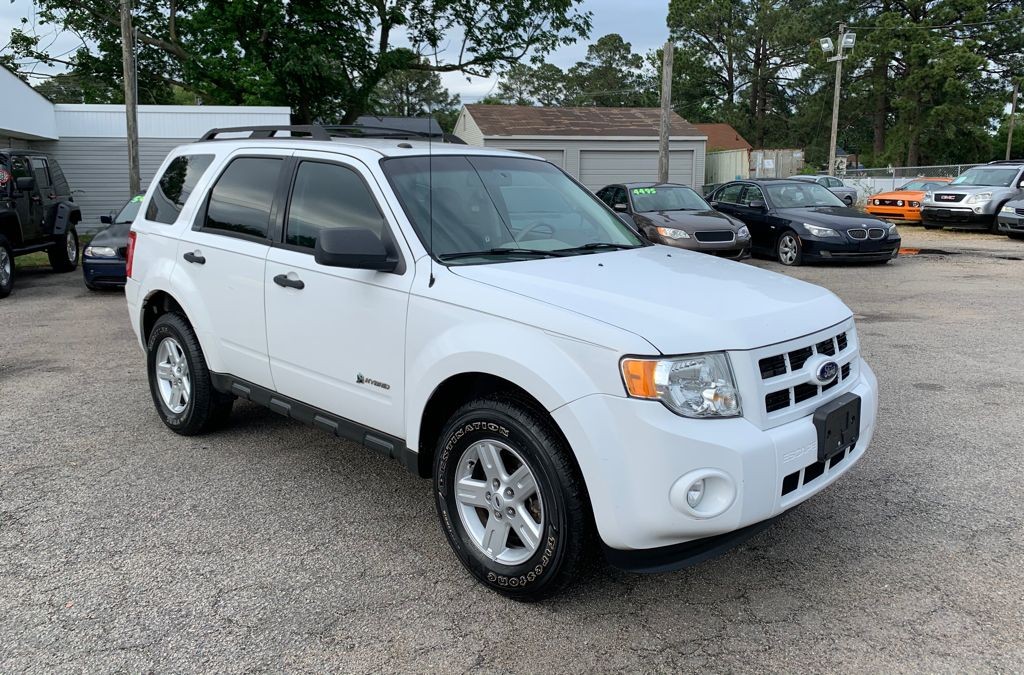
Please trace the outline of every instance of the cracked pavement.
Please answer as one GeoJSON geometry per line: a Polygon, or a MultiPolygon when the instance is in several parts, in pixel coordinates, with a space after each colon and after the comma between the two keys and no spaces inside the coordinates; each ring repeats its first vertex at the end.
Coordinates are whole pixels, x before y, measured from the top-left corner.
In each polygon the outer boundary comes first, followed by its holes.
{"type": "Polygon", "coordinates": [[[531,606],[510,602],[477,586],[452,556],[437,524],[428,484],[384,458],[244,402],[237,404],[229,429],[199,438],[181,438],[163,428],[152,408],[141,353],[131,335],[122,294],[87,292],[78,273],[24,272],[0,311],[0,671],[471,671],[946,671],[1019,671],[1024,663],[1024,462],[1019,461],[1024,431],[1024,260],[1024,243],[983,235],[929,235],[905,227],[905,245],[972,253],[906,257],[887,267],[811,267],[788,272],[834,289],[858,315],[862,348],[883,388],[879,427],[867,455],[845,478],[726,556],[674,574],[635,576],[601,566],[559,598],[531,606]]]}

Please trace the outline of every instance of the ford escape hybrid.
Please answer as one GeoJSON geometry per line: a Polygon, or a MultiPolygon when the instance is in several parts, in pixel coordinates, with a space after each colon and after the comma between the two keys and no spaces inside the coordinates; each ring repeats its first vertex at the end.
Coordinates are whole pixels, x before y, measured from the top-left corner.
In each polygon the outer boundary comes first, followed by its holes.
{"type": "Polygon", "coordinates": [[[312,126],[252,130],[249,138],[224,139],[218,130],[169,154],[148,193],[130,234],[126,296],[131,323],[145,352],[152,397],[163,423],[179,434],[197,434],[226,422],[235,398],[243,398],[400,460],[408,469],[432,481],[440,525],[459,561],[484,585],[524,600],[549,595],[573,579],[580,563],[599,549],[617,567],[638,571],[672,570],[726,549],[838,479],[862,457],[875,429],[877,380],[861,356],[851,310],[825,289],[742,264],[646,242],[597,198],[548,162],[512,152],[408,140],[339,137],[344,131],[312,126]]]}

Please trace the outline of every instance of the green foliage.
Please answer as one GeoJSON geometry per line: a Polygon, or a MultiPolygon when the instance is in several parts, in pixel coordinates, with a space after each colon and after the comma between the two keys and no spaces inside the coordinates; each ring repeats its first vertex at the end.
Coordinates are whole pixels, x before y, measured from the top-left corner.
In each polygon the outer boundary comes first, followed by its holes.
{"type": "Polygon", "coordinates": [[[367,112],[374,115],[385,116],[415,117],[432,114],[444,130],[451,131],[461,107],[460,96],[452,95],[442,85],[440,76],[435,72],[416,70],[400,70],[391,72],[380,81],[371,95],[367,112]]]}
{"type": "MultiPolygon", "coordinates": [[[[135,0],[135,23],[139,36],[139,86],[141,102],[161,102],[176,97],[183,89],[208,104],[268,104],[292,106],[294,121],[350,122],[369,108],[379,84],[395,71],[456,72],[485,77],[531,54],[543,55],[590,32],[590,17],[578,9],[581,0],[224,0],[135,0]],[[412,46],[395,45],[396,39],[412,46]]],[[[65,61],[44,54],[26,33],[17,30],[11,50],[19,58],[40,58],[70,66],[75,75],[93,78],[115,89],[120,79],[119,0],[35,0],[40,21],[77,33],[91,45],[65,61]]]]}

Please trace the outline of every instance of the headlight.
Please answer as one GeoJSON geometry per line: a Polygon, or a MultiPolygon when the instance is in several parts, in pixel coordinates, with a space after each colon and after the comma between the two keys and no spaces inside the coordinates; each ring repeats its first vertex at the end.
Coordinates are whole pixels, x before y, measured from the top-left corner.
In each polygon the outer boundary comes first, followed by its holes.
{"type": "Polygon", "coordinates": [[[991,200],[992,196],[992,192],[984,192],[973,195],[967,199],[967,204],[979,204],[987,202],[991,200]]]}
{"type": "Polygon", "coordinates": [[[745,239],[750,237],[750,233],[748,227],[744,225],[744,226],[739,227],[736,234],[737,238],[741,239],[745,239]]]}
{"type": "Polygon", "coordinates": [[[117,253],[116,248],[104,246],[87,246],[84,251],[84,255],[88,257],[95,257],[110,258],[117,257],[117,253]]]}
{"type": "Polygon", "coordinates": [[[909,206],[913,208],[920,208],[921,204],[920,202],[916,201],[909,201],[909,206]]]}
{"type": "Polygon", "coordinates": [[[895,224],[893,224],[888,226],[888,238],[894,238],[899,236],[899,233],[895,224]]]}
{"type": "Polygon", "coordinates": [[[663,227],[657,227],[656,230],[659,235],[675,239],[686,239],[690,238],[690,235],[684,231],[679,229],[663,227]]]}
{"type": "Polygon", "coordinates": [[[932,201],[933,196],[931,192],[926,192],[924,196],[924,201],[932,201]]]}
{"type": "Polygon", "coordinates": [[[733,417],[741,415],[741,406],[728,358],[721,352],[663,359],[624,358],[621,362],[621,371],[627,392],[631,397],[660,401],[671,411],[682,416],[692,418],[708,418],[733,417]]]}
{"type": "Polygon", "coordinates": [[[881,200],[877,199],[875,199],[873,203],[877,206],[881,204],[881,200]]]}
{"type": "Polygon", "coordinates": [[[830,237],[837,237],[840,235],[833,229],[805,223],[803,225],[810,234],[817,237],[827,238],[830,237]]]}
{"type": "Polygon", "coordinates": [[[1015,214],[1016,213],[1015,208],[1007,205],[1004,205],[1001,209],[1001,213],[1011,214],[1015,214]]]}

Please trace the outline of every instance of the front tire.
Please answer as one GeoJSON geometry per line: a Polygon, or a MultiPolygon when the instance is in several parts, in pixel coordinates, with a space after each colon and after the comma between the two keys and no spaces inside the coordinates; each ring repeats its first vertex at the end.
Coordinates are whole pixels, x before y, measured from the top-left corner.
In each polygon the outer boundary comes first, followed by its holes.
{"type": "Polygon", "coordinates": [[[157,320],[147,342],[147,369],[152,398],[162,420],[169,429],[181,435],[196,435],[220,426],[230,415],[234,397],[219,392],[214,389],[208,368],[196,335],[183,315],[176,313],[166,313],[157,320]]]}
{"type": "Polygon", "coordinates": [[[437,509],[443,531],[460,562],[482,584],[503,595],[520,600],[537,600],[556,593],[573,580],[592,539],[592,521],[584,482],[564,441],[545,414],[519,402],[499,396],[474,400],[457,410],[442,432],[435,455],[433,478],[437,509]]]}
{"type": "Polygon", "coordinates": [[[79,241],[76,229],[72,226],[64,234],[57,237],[53,245],[47,250],[50,266],[56,272],[69,272],[76,269],[79,261],[79,241]]]}
{"type": "Polygon", "coordinates": [[[15,267],[13,249],[9,242],[4,236],[0,235],[0,298],[7,297],[12,292],[15,272],[15,267]]]}
{"type": "Polygon", "coordinates": [[[779,262],[786,266],[798,266],[802,264],[802,245],[798,236],[793,230],[788,230],[779,237],[776,246],[776,257],[779,262]]]}

